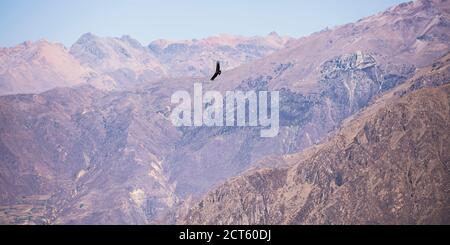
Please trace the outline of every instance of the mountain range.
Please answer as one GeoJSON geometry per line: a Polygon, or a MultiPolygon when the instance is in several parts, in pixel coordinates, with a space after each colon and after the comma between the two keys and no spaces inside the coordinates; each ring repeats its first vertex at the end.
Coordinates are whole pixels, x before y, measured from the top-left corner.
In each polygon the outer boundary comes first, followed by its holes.
{"type": "Polygon", "coordinates": [[[44,41],[26,42],[16,47],[0,49],[0,115],[0,223],[5,224],[444,224],[450,223],[449,200],[449,122],[450,2],[446,0],[418,0],[400,5],[356,22],[328,29],[297,39],[272,33],[265,37],[247,37],[224,35],[199,40],[179,41],[157,40],[145,47],[129,36],[106,38],[86,33],[70,48],[44,41]],[[204,90],[280,91],[280,135],[273,138],[260,138],[258,128],[219,127],[177,128],[170,123],[169,116],[173,108],[169,98],[174,91],[193,89],[193,83],[204,82],[204,90]],[[215,83],[207,83],[219,59],[225,71],[215,83]]]}
{"type": "Polygon", "coordinates": [[[229,70],[277,51],[287,46],[291,38],[278,36],[275,32],[265,37],[246,37],[223,35],[202,40],[177,41],[161,40],[154,41],[146,47],[130,37],[110,38],[98,37],[91,33],[86,33],[80,37],[78,41],[68,49],[61,45],[42,40],[35,42],[28,41],[12,48],[0,48],[0,95],[24,93],[38,93],[60,87],[69,87],[82,84],[89,84],[101,90],[111,91],[131,88],[139,84],[157,81],[163,78],[208,77],[215,69],[216,60],[221,60],[223,69],[229,70]]]}

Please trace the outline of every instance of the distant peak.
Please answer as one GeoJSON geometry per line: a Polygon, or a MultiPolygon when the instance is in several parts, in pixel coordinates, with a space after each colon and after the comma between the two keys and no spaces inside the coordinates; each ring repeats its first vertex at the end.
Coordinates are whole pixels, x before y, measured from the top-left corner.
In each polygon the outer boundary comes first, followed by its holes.
{"type": "Polygon", "coordinates": [[[126,42],[132,46],[136,48],[142,48],[142,46],[140,42],[135,39],[134,39],[129,35],[124,35],[119,39],[122,41],[126,42]]]}
{"type": "Polygon", "coordinates": [[[34,47],[51,46],[64,46],[61,44],[57,43],[53,43],[45,39],[39,39],[41,40],[33,41],[29,40],[22,43],[20,45],[25,47],[28,48],[34,47]]]}
{"type": "Polygon", "coordinates": [[[436,7],[436,5],[440,5],[445,3],[449,0],[416,0],[414,1],[401,3],[388,9],[387,12],[391,11],[396,12],[400,11],[404,9],[410,9],[408,8],[415,9],[424,9],[432,7],[436,7]]]}
{"type": "Polygon", "coordinates": [[[132,39],[130,35],[122,35],[121,39],[124,40],[134,40],[133,37],[132,39]]]}
{"type": "Polygon", "coordinates": [[[30,40],[28,40],[22,43],[22,45],[26,47],[31,47],[33,44],[34,43],[30,40]]]}
{"type": "Polygon", "coordinates": [[[36,44],[52,44],[46,39],[38,39],[40,40],[36,41],[36,44]]]}
{"type": "Polygon", "coordinates": [[[89,32],[88,32],[84,34],[80,37],[89,38],[95,38],[96,37],[93,33],[89,32]]]}
{"type": "Polygon", "coordinates": [[[273,31],[269,33],[269,36],[274,36],[279,37],[279,34],[275,31],[273,31]]]}
{"type": "Polygon", "coordinates": [[[84,34],[78,39],[77,43],[84,43],[97,39],[98,37],[93,34],[90,32],[84,34]]]}

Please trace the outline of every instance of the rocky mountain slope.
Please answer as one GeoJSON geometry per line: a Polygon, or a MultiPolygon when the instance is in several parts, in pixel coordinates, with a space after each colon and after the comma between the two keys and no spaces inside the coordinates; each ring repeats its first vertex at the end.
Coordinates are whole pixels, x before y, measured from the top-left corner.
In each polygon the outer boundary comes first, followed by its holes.
{"type": "Polygon", "coordinates": [[[216,89],[232,89],[239,85],[242,80],[254,79],[260,76],[272,76],[269,87],[275,89],[287,87],[296,92],[309,93],[315,91],[316,85],[321,79],[321,65],[334,57],[355,53],[359,51],[373,56],[377,61],[377,66],[388,73],[399,65],[422,67],[428,65],[446,53],[449,48],[448,42],[450,23],[450,2],[441,0],[420,0],[398,5],[378,14],[362,19],[357,22],[323,30],[306,37],[290,42],[289,47],[257,61],[242,66],[232,72],[223,74],[222,82],[216,85],[216,89]]]}
{"type": "Polygon", "coordinates": [[[1,178],[1,205],[6,205],[4,214],[13,215],[16,208],[20,209],[24,199],[31,199],[36,195],[47,195],[45,220],[39,222],[52,223],[121,223],[147,223],[147,218],[156,219],[155,214],[161,209],[168,209],[176,200],[173,189],[162,173],[161,158],[171,149],[170,145],[177,140],[178,134],[171,124],[165,123],[163,117],[153,106],[158,104],[158,97],[148,92],[133,94],[108,95],[90,86],[85,86],[73,89],[67,88],[55,90],[39,95],[21,95],[5,96],[0,98],[1,178]]]}
{"type": "Polygon", "coordinates": [[[105,38],[96,36],[90,33],[86,33],[70,48],[70,54],[82,64],[87,66],[101,73],[107,74],[112,77],[115,84],[115,88],[123,88],[144,81],[151,80],[155,80],[166,75],[165,69],[156,57],[151,54],[148,49],[143,46],[137,41],[128,36],[124,36],[120,38],[105,38]]]}
{"type": "Polygon", "coordinates": [[[214,61],[221,61],[222,70],[230,70],[273,53],[288,46],[289,42],[295,40],[288,37],[280,37],[277,33],[273,32],[265,37],[249,37],[233,36],[225,34],[200,40],[177,41],[159,40],[153,42],[148,46],[152,54],[154,54],[169,71],[172,76],[179,77],[187,76],[196,77],[207,77],[214,73],[215,70],[214,61]]]}
{"type": "Polygon", "coordinates": [[[205,90],[270,90],[275,89],[281,91],[280,123],[281,127],[279,137],[265,139],[258,137],[259,129],[237,129],[221,128],[212,130],[207,128],[188,129],[184,132],[182,141],[174,152],[167,157],[166,166],[171,179],[177,181],[177,191],[179,195],[186,196],[203,193],[213,186],[252,167],[252,163],[268,155],[278,155],[298,152],[324,141],[328,135],[342,124],[343,120],[370,104],[375,97],[400,85],[415,74],[417,68],[430,65],[450,50],[446,32],[450,34],[449,1],[423,0],[398,6],[353,24],[349,24],[314,34],[291,43],[289,47],[259,60],[249,63],[223,74],[217,82],[203,85],[205,90]],[[435,35],[425,41],[417,38],[432,30],[435,35]],[[221,154],[218,158],[212,154],[217,148],[221,149],[221,154]],[[415,49],[418,44],[421,48],[415,49]]]}
{"type": "Polygon", "coordinates": [[[197,224],[448,224],[450,220],[450,133],[450,84],[450,54],[431,67],[420,72],[415,78],[402,86],[380,98],[371,106],[350,120],[327,142],[304,153],[285,156],[284,159],[291,167],[261,170],[229,181],[211,192],[190,210],[180,223],[197,224]]]}
{"type": "Polygon", "coordinates": [[[27,42],[21,44],[13,48],[0,48],[0,95],[6,94],[25,93],[37,93],[58,87],[66,87],[75,85],[86,82],[90,77],[94,76],[94,71],[83,67],[77,60],[72,57],[62,45],[53,44],[43,40],[35,43],[27,42]]]}

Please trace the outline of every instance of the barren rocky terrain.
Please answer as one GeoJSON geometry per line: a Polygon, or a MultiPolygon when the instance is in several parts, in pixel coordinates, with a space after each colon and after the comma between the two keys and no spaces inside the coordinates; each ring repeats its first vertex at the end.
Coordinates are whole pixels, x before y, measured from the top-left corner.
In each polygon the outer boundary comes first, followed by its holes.
{"type": "Polygon", "coordinates": [[[346,122],[339,131],[325,143],[304,153],[287,155],[280,161],[285,161],[290,167],[260,170],[229,181],[211,192],[194,206],[180,222],[191,224],[238,224],[242,225],[255,224],[448,224],[450,220],[450,184],[449,180],[450,160],[449,150],[450,137],[448,133],[450,118],[450,88],[448,84],[450,76],[450,56],[447,55],[428,72],[407,82],[404,89],[380,97],[375,103],[346,122]],[[433,80],[433,85],[425,82],[433,80]]]}

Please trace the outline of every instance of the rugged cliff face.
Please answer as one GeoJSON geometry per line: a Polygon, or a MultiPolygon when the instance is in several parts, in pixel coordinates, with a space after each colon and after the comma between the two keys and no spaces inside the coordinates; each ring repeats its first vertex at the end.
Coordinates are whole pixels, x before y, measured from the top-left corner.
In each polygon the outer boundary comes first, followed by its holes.
{"type": "Polygon", "coordinates": [[[450,88],[448,84],[450,76],[450,57],[446,56],[430,68],[425,69],[402,87],[380,98],[371,106],[350,120],[327,142],[304,153],[285,156],[284,160],[292,167],[261,170],[229,181],[208,194],[189,211],[179,222],[191,224],[448,224],[450,220],[450,156],[449,152],[450,134],[450,88]],[[433,81],[432,85],[425,81],[433,81]]]}
{"type": "MultiPolygon", "coordinates": [[[[415,68],[410,66],[392,66],[388,72],[379,67],[375,58],[371,55],[361,51],[332,58],[320,66],[321,76],[315,86],[315,92],[307,93],[295,92],[288,87],[280,90],[281,101],[280,116],[280,136],[273,138],[261,138],[259,134],[259,128],[252,129],[246,128],[188,128],[184,129],[182,141],[175,146],[177,150],[172,152],[166,159],[166,168],[172,179],[178,181],[177,191],[179,195],[185,196],[202,194],[211,187],[252,167],[252,163],[268,155],[277,155],[298,152],[323,141],[329,133],[341,125],[342,121],[366,106],[372,101],[374,97],[402,83],[415,72],[415,68]],[[219,147],[220,153],[216,152],[219,147]]],[[[267,90],[269,86],[276,78],[278,73],[290,67],[286,66],[274,71],[269,75],[243,81],[236,89],[241,90],[267,90]]]]}
{"type": "Polygon", "coordinates": [[[390,73],[390,69],[401,65],[420,67],[427,66],[449,51],[449,46],[447,41],[450,25],[450,2],[440,0],[421,0],[399,5],[377,14],[360,20],[356,22],[323,30],[306,37],[290,42],[287,48],[274,53],[263,59],[243,65],[231,72],[223,74],[221,83],[217,83],[215,89],[235,89],[243,80],[252,79],[262,76],[272,75],[272,71],[281,70],[269,84],[269,88],[276,89],[287,87],[296,92],[305,93],[316,92],[316,84],[320,79],[321,75],[319,67],[330,59],[348,54],[353,54],[359,51],[373,56],[376,60],[378,66],[390,73]],[[430,37],[424,39],[424,35],[430,37]]]}
{"type": "Polygon", "coordinates": [[[373,98],[401,84],[413,75],[417,68],[430,65],[449,50],[448,43],[443,41],[449,29],[449,1],[417,1],[412,3],[404,4],[354,23],[323,31],[289,43],[289,47],[259,60],[241,66],[224,74],[219,82],[209,85],[204,89],[221,91],[237,89],[250,90],[276,89],[281,91],[281,101],[280,118],[282,127],[279,138],[271,139],[259,139],[256,130],[231,130],[227,129],[213,130],[203,129],[187,130],[183,135],[183,142],[197,142],[194,144],[178,145],[176,151],[168,157],[166,166],[172,179],[177,178],[179,194],[184,195],[203,192],[213,185],[247,169],[252,163],[265,156],[298,152],[323,141],[329,133],[338,128],[343,120],[371,103],[373,98]],[[217,158],[211,159],[210,151],[219,145],[227,154],[217,158]],[[422,40],[423,33],[434,33],[430,39],[422,40]],[[207,162],[208,168],[201,168],[203,162],[207,162]],[[224,166],[228,166],[229,171],[223,170],[224,166]]]}

